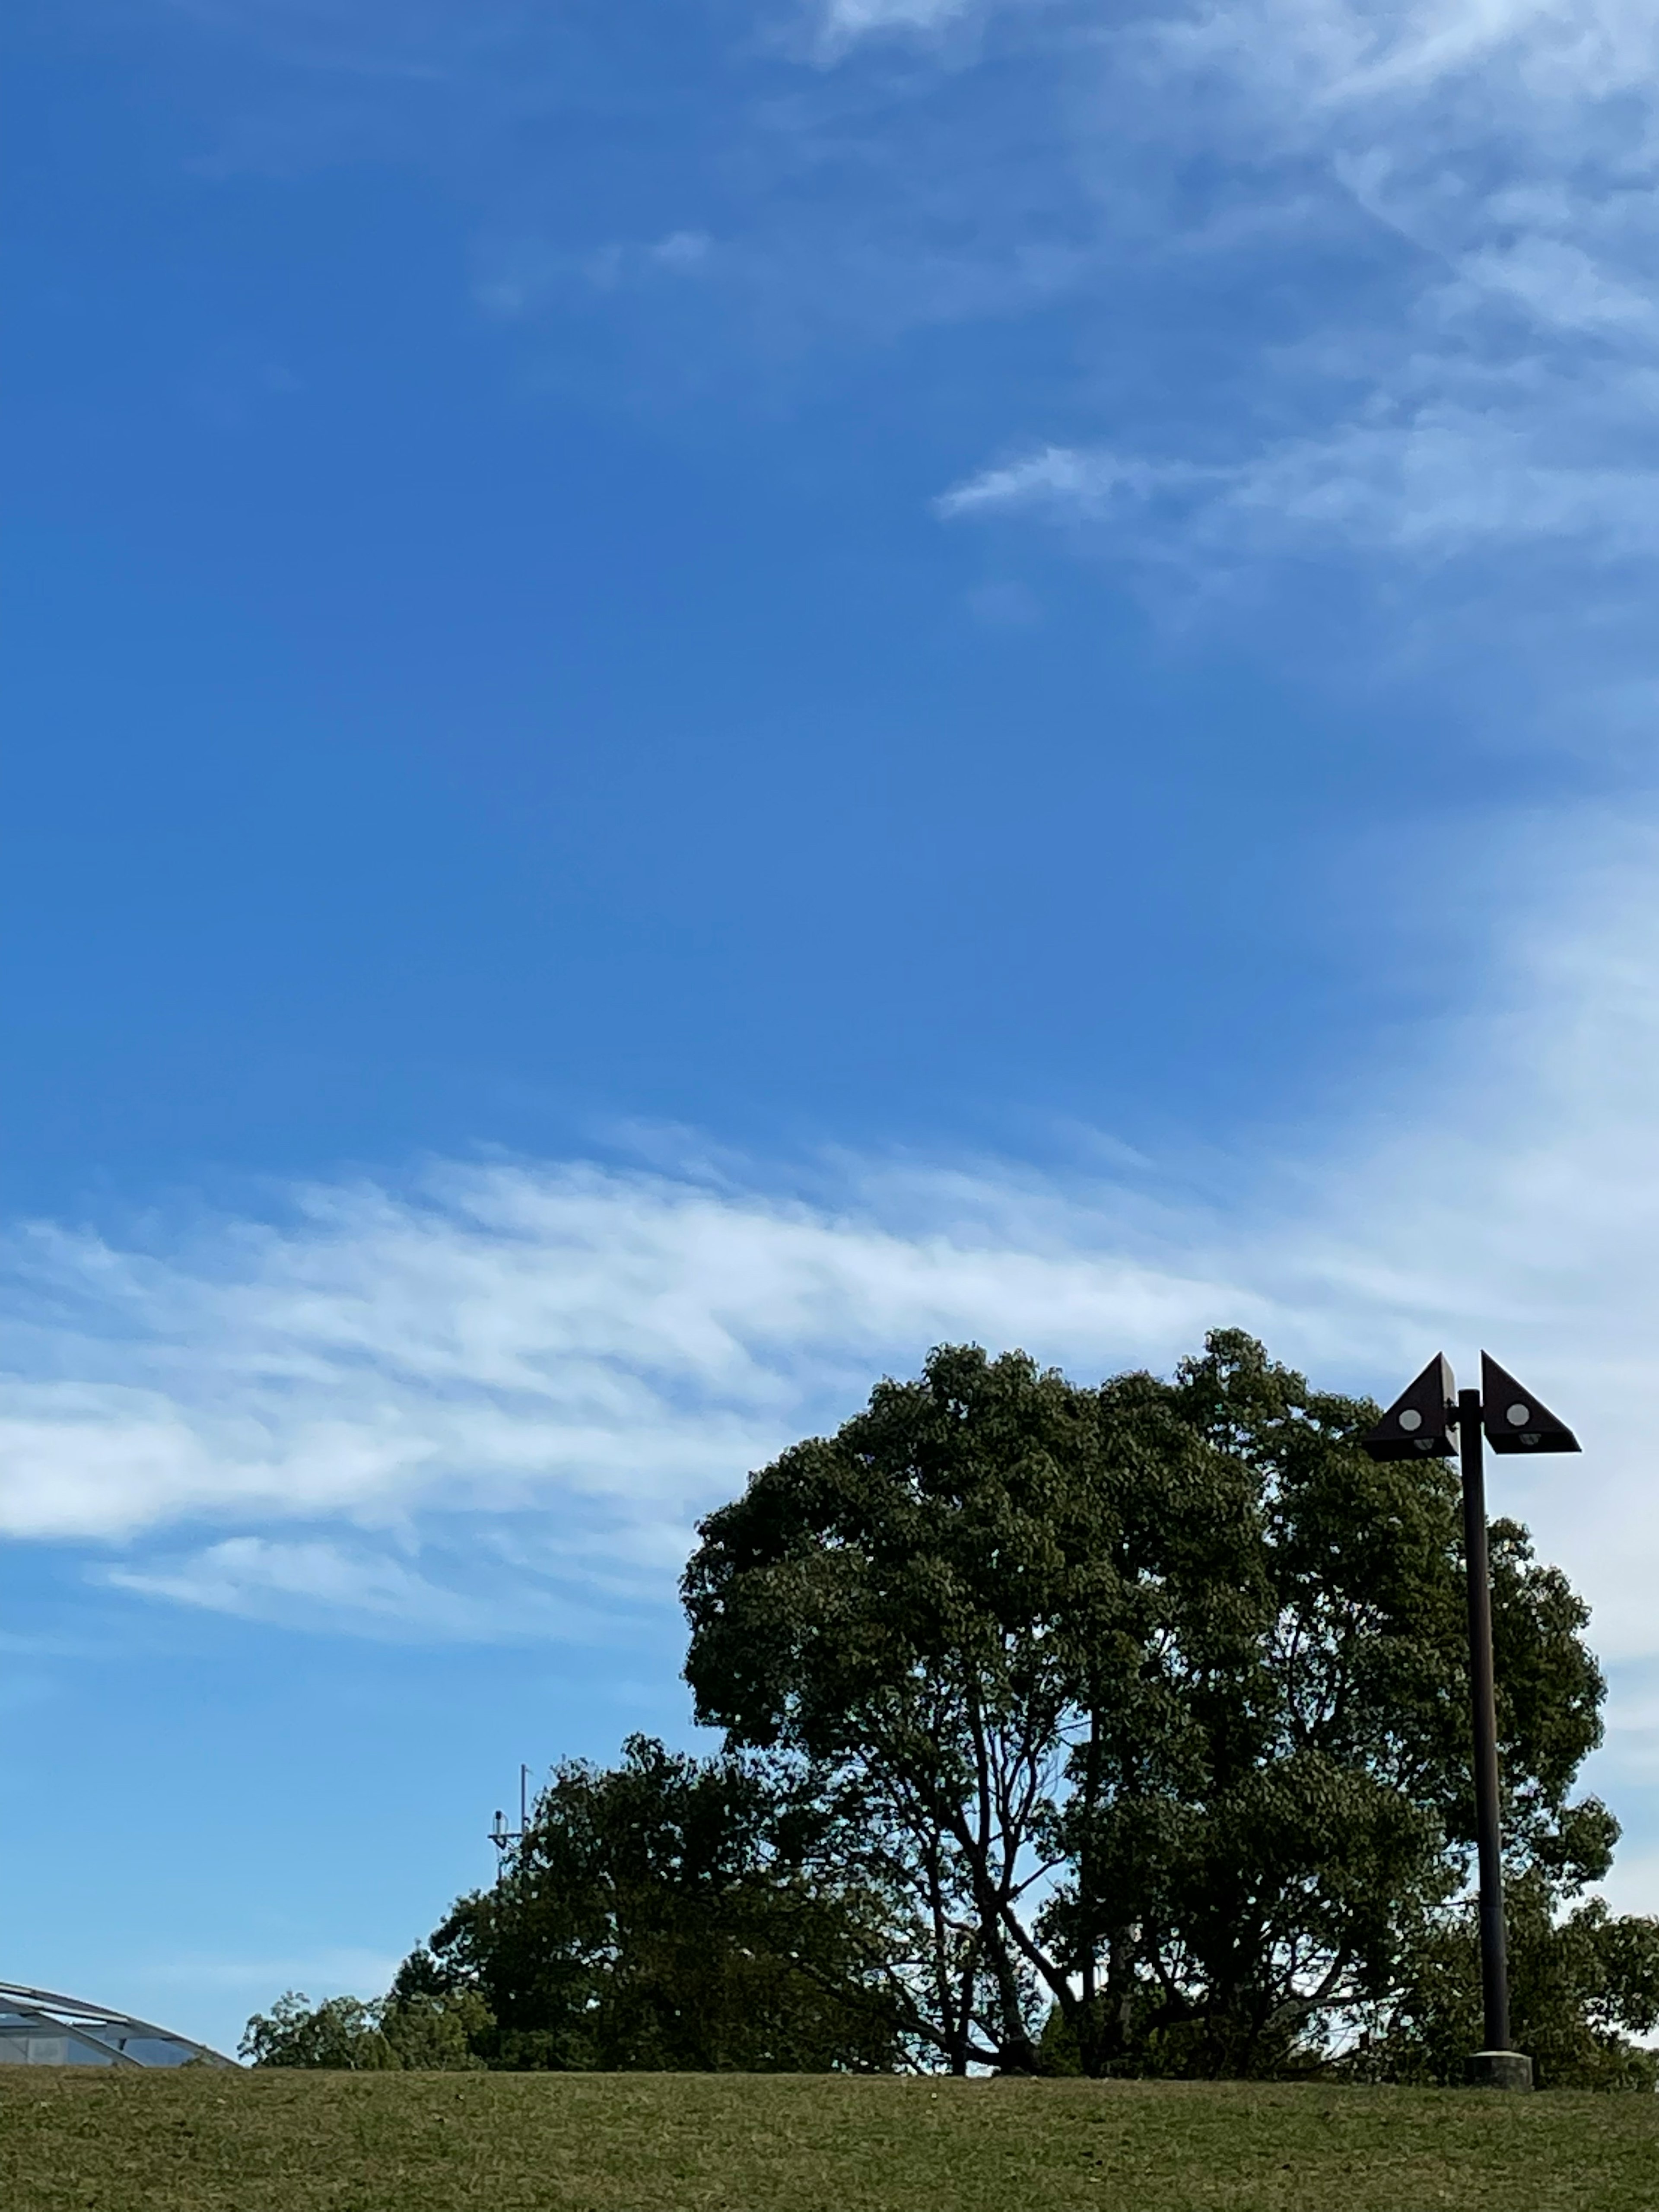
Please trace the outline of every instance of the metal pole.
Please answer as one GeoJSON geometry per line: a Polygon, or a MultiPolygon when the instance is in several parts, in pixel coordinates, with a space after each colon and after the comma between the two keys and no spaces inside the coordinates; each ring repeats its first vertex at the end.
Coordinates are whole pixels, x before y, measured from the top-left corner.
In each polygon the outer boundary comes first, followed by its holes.
{"type": "Polygon", "coordinates": [[[1485,2050],[1496,2054],[1511,2049],[1501,1850],[1500,1808],[1480,1397],[1477,1390],[1464,1389],[1458,1401],[1468,1603],[1468,1621],[1474,1743],[1474,1769],[1480,1882],[1479,1907],[1485,2050]]]}

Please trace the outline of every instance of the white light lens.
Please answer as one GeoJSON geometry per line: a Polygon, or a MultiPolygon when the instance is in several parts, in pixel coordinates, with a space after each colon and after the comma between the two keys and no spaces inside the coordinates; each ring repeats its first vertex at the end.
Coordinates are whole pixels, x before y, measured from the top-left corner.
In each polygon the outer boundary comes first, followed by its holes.
{"type": "Polygon", "coordinates": [[[1526,1404],[1516,1403],[1508,1407],[1508,1419],[1510,1424],[1517,1427],[1523,1427],[1532,1419],[1531,1409],[1526,1404]]]}
{"type": "Polygon", "coordinates": [[[1407,1408],[1401,1413],[1398,1418],[1400,1426],[1408,1432],[1416,1431],[1422,1425],[1422,1416],[1416,1409],[1407,1408]]]}

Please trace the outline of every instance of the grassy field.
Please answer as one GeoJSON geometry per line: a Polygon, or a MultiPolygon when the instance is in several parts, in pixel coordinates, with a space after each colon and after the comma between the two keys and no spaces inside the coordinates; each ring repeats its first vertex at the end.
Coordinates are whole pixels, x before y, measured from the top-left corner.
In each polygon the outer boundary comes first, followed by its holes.
{"type": "Polygon", "coordinates": [[[0,2074],[0,2205],[7,2212],[1659,2212],[1659,2098],[1022,2081],[935,2082],[808,2077],[148,2073],[9,2069],[0,2074]]]}

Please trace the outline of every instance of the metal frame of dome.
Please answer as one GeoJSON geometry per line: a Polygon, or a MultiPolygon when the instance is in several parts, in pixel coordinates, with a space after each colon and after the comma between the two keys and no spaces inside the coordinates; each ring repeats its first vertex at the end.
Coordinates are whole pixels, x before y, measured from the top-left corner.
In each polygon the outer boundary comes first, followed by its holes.
{"type": "Polygon", "coordinates": [[[111,2008],[24,1985],[0,1983],[0,2064],[93,2065],[118,2067],[171,2067],[193,2063],[230,2068],[235,2062],[188,2037],[111,2008]]]}

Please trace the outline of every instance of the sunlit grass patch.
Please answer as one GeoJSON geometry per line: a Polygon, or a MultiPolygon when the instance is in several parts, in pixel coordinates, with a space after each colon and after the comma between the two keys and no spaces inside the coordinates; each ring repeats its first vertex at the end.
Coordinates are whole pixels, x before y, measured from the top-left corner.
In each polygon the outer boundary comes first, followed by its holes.
{"type": "Polygon", "coordinates": [[[0,2203],[10,2212],[1659,2212],[1659,2098],[1069,2081],[880,2080],[820,2076],[161,2073],[124,2075],[20,2069],[0,2078],[0,2203]]]}

